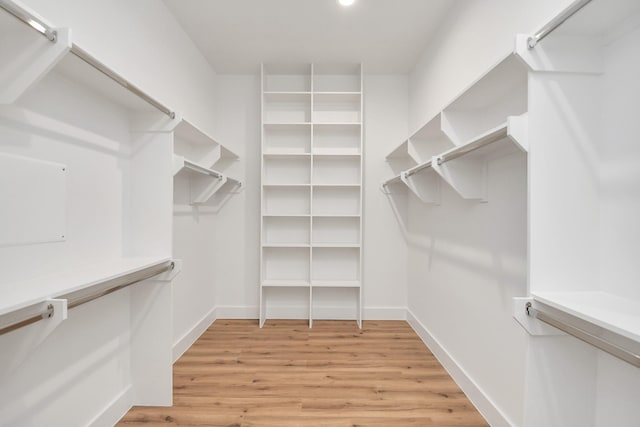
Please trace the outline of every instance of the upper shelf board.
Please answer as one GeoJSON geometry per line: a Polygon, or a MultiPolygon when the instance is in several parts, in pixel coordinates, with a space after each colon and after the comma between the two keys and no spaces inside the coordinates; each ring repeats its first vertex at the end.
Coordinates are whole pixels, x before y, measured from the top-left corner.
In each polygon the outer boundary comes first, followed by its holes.
{"type": "Polygon", "coordinates": [[[585,291],[583,292],[540,292],[532,293],[534,300],[542,303],[608,330],[640,343],[640,303],[629,299],[605,292],[593,291],[585,291]]]}

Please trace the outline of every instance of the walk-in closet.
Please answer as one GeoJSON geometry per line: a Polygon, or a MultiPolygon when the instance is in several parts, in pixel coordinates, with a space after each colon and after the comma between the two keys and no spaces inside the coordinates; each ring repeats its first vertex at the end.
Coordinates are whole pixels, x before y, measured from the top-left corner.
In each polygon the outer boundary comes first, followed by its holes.
{"type": "Polygon", "coordinates": [[[0,427],[44,426],[429,427],[640,427],[640,226],[640,18],[639,0],[136,0],[0,0],[0,427]]]}

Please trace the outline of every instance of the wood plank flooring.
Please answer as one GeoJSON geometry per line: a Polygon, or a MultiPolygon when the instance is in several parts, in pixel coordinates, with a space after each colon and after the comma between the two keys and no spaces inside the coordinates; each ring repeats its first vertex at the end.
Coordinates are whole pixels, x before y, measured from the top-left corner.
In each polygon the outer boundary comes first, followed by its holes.
{"type": "Polygon", "coordinates": [[[335,427],[372,426],[381,427],[426,426],[488,426],[486,422],[405,321],[364,321],[362,331],[351,321],[315,321],[312,329],[308,329],[306,321],[287,321],[269,320],[263,329],[259,329],[256,320],[217,320],[174,366],[174,407],[133,407],[121,421],[120,426],[178,425],[183,426],[272,427],[305,426],[335,427]]]}

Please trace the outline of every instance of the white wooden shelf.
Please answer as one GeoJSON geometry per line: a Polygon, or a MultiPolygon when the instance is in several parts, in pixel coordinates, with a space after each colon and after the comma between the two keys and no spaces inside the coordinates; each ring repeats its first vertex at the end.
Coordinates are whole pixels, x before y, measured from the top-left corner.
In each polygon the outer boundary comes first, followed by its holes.
{"type": "Polygon", "coordinates": [[[361,153],[336,152],[338,151],[314,151],[313,156],[316,157],[323,158],[321,157],[334,158],[350,158],[357,159],[361,157],[361,153]]]}
{"type": "Polygon", "coordinates": [[[320,214],[314,213],[312,216],[315,218],[360,218],[360,214],[320,214]]]}
{"type": "Polygon", "coordinates": [[[362,246],[358,243],[313,243],[311,246],[315,248],[359,248],[362,246]]]}
{"type": "Polygon", "coordinates": [[[308,287],[311,285],[309,281],[299,280],[266,280],[262,282],[262,287],[308,287]]]}
{"type": "Polygon", "coordinates": [[[337,281],[321,280],[311,280],[311,287],[324,288],[360,288],[361,284],[359,281],[341,281],[335,280],[337,281]]]}
{"type": "Polygon", "coordinates": [[[302,243],[263,243],[263,248],[307,248],[311,247],[311,245],[302,243]]]}
{"type": "Polygon", "coordinates": [[[311,184],[294,184],[296,183],[289,184],[281,183],[277,184],[273,183],[265,183],[264,182],[263,187],[268,188],[297,188],[295,187],[302,188],[307,188],[311,186],[311,184]]]}
{"type": "Polygon", "coordinates": [[[337,184],[333,184],[327,183],[328,184],[319,183],[315,183],[314,182],[313,187],[326,188],[360,188],[361,185],[356,183],[337,184]]]}
{"type": "Polygon", "coordinates": [[[534,300],[576,317],[640,343],[640,302],[609,293],[598,291],[580,291],[576,292],[531,292],[534,300]]]}
{"type": "MultiPolygon", "coordinates": [[[[190,122],[183,118],[174,130],[174,155],[173,159],[174,175],[174,204],[191,206],[207,204],[207,208],[199,212],[203,213],[207,210],[211,212],[217,212],[233,194],[237,194],[242,187],[241,182],[224,174],[222,171],[239,158],[236,154],[190,122]],[[180,180],[183,176],[188,181],[184,183],[180,180]]],[[[184,213],[183,210],[174,209],[174,213],[184,213]]]]}
{"type": "Polygon", "coordinates": [[[91,288],[97,284],[165,263],[171,261],[169,257],[139,257],[134,258],[119,258],[64,271],[57,273],[36,278],[31,280],[4,285],[0,288],[3,296],[0,302],[0,315],[11,313],[32,305],[41,303],[47,299],[52,299],[70,293],[91,288]]]}
{"type": "MultiPolygon", "coordinates": [[[[388,186],[402,182],[423,202],[438,204],[440,199],[440,178],[446,182],[463,198],[486,201],[487,197],[486,178],[486,164],[491,159],[516,152],[527,152],[527,116],[524,114],[520,116],[509,117],[507,121],[473,138],[465,143],[435,155],[427,160],[408,169],[382,183],[383,192],[389,193],[388,186]]],[[[399,155],[404,153],[404,149],[395,151],[390,154],[399,155]]]]}
{"type": "Polygon", "coordinates": [[[309,95],[312,93],[308,91],[267,91],[263,93],[266,95],[264,96],[277,97],[280,95],[288,96],[295,95],[309,95]]]}
{"type": "Polygon", "coordinates": [[[261,215],[265,218],[308,218],[312,216],[309,214],[278,214],[264,213],[261,215]]]}
{"type": "Polygon", "coordinates": [[[268,153],[264,153],[263,156],[265,159],[272,158],[276,159],[283,158],[301,158],[303,159],[312,157],[310,153],[302,153],[288,152],[284,152],[278,153],[270,152],[268,153]]]}
{"type": "Polygon", "coordinates": [[[312,123],[309,121],[265,121],[263,124],[264,127],[288,127],[307,126],[311,126],[312,123]]]}

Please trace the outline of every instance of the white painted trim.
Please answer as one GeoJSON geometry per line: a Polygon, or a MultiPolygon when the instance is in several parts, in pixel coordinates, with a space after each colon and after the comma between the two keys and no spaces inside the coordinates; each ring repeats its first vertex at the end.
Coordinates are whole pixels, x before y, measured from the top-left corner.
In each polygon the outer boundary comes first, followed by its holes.
{"type": "Polygon", "coordinates": [[[407,309],[407,321],[424,343],[434,355],[453,379],[467,396],[472,403],[485,418],[492,427],[511,427],[516,425],[510,421],[487,395],[483,391],[480,387],[457,362],[452,356],[417,318],[410,309],[407,309]]]}
{"type": "Polygon", "coordinates": [[[215,307],[207,314],[179,339],[174,343],[172,353],[174,363],[182,356],[217,319],[217,310],[215,307]]]}
{"type": "Polygon", "coordinates": [[[217,314],[217,319],[259,319],[259,313],[258,306],[216,306],[217,314]]]}
{"type": "Polygon", "coordinates": [[[133,386],[131,384],[106,405],[106,407],[89,422],[88,421],[87,426],[96,427],[110,427],[115,425],[133,406],[133,386]]]}

